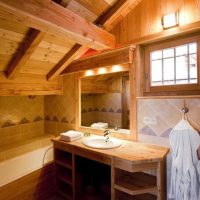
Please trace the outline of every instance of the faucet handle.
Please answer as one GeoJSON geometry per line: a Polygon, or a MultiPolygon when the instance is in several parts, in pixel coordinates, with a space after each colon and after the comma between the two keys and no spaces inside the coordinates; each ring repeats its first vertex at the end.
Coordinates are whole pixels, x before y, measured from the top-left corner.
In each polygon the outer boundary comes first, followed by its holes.
{"type": "Polygon", "coordinates": [[[114,129],[116,131],[121,127],[119,126],[115,126],[114,129]]]}
{"type": "Polygon", "coordinates": [[[109,135],[110,134],[110,130],[107,129],[103,132],[105,133],[104,136],[109,135]]]}

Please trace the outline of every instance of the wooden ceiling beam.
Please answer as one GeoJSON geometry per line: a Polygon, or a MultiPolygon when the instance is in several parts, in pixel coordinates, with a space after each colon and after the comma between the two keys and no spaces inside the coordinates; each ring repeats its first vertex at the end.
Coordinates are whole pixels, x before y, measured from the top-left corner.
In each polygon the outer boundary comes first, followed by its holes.
{"type": "Polygon", "coordinates": [[[104,67],[114,65],[130,63],[133,61],[132,58],[132,51],[134,51],[134,47],[130,46],[129,47],[125,47],[123,48],[105,52],[101,53],[101,54],[86,58],[79,59],[71,63],[62,73],[63,74],[69,73],[82,71],[87,70],[104,67]]]}
{"type": "Polygon", "coordinates": [[[60,36],[61,37],[66,37],[79,44],[98,50],[113,48],[115,47],[115,36],[89,22],[78,15],[74,13],[68,9],[63,7],[52,1],[48,3],[48,0],[45,5],[37,0],[33,0],[29,1],[25,0],[0,0],[0,17],[5,19],[9,19],[14,21],[39,30],[46,33],[60,36]]]}
{"type": "Polygon", "coordinates": [[[56,78],[66,67],[66,65],[70,64],[77,56],[83,52],[85,52],[86,47],[84,46],[82,46],[78,44],[77,44],[72,47],[72,48],[60,61],[48,74],[47,76],[47,80],[52,80],[56,78]]]}
{"type": "MultiPolygon", "coordinates": [[[[128,0],[118,0],[105,14],[97,18],[97,19],[94,23],[102,26],[106,24],[110,24],[115,20],[122,10],[123,9],[125,9],[129,4],[130,6],[130,1],[128,0]]],[[[49,80],[51,80],[61,73],[64,69],[68,67],[68,66],[73,60],[72,58],[67,55],[48,73],[47,78],[49,80]]],[[[78,49],[76,51],[76,48],[77,44],[72,48],[74,53],[74,54],[78,55],[79,52],[75,52],[80,50],[78,49]]],[[[140,1],[140,0],[131,0],[132,4],[134,2],[135,7],[140,1]],[[137,3],[135,2],[137,1],[137,3]]],[[[77,56],[73,56],[72,51],[71,50],[70,54],[73,58],[77,56]]],[[[62,5],[63,2],[67,0],[61,0],[60,4],[62,5]]],[[[84,50],[87,51],[87,48],[84,50]]],[[[81,50],[83,53],[84,51],[81,50]]],[[[66,71],[67,73],[67,70],[66,71]]]]}
{"type": "Polygon", "coordinates": [[[9,79],[15,78],[15,77],[19,72],[22,66],[24,66],[34,52],[36,48],[37,48],[44,37],[45,34],[40,31],[34,29],[30,29],[29,33],[28,33],[24,43],[22,43],[22,45],[13,57],[9,63],[5,72],[6,77],[9,79]]]}
{"type": "Polygon", "coordinates": [[[117,0],[115,4],[101,16],[95,21],[95,23],[102,26],[105,30],[109,31],[120,21],[133,9],[143,0],[117,0]]]}

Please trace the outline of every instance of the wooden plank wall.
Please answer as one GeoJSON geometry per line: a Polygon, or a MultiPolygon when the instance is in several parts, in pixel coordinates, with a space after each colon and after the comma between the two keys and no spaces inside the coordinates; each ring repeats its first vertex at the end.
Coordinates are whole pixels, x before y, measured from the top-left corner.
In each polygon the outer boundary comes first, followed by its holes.
{"type": "Polygon", "coordinates": [[[123,44],[128,43],[142,37],[152,34],[158,33],[163,31],[161,24],[161,17],[166,14],[179,10],[180,12],[180,26],[192,23],[200,20],[200,5],[199,0],[144,0],[134,9],[117,25],[113,28],[111,32],[116,35],[118,44],[123,44]]]}
{"type": "Polygon", "coordinates": [[[38,170],[27,175],[8,184],[4,186],[0,187],[0,199],[3,200],[14,200],[18,199],[19,200],[42,200],[47,199],[54,194],[54,184],[55,176],[54,163],[47,165],[41,169],[38,170]]]}

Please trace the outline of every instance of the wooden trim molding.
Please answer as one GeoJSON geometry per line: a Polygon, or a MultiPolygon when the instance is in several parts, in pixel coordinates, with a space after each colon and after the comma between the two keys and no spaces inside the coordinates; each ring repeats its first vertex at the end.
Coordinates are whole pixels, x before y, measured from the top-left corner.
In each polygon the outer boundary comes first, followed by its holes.
{"type": "Polygon", "coordinates": [[[98,50],[113,48],[115,47],[115,36],[89,22],[83,18],[68,9],[63,7],[52,1],[46,1],[45,4],[40,2],[36,0],[31,1],[19,0],[0,0],[0,16],[5,19],[9,19],[18,23],[20,22],[24,25],[34,28],[46,33],[60,36],[61,37],[66,37],[78,43],[91,48],[98,50]],[[81,27],[76,25],[80,23],[81,27]]]}
{"type": "Polygon", "coordinates": [[[62,73],[63,74],[69,73],[82,71],[87,70],[114,65],[130,63],[132,63],[133,59],[132,54],[134,48],[133,46],[129,46],[129,47],[122,48],[109,51],[89,57],[85,58],[79,59],[71,63],[62,73]]]}

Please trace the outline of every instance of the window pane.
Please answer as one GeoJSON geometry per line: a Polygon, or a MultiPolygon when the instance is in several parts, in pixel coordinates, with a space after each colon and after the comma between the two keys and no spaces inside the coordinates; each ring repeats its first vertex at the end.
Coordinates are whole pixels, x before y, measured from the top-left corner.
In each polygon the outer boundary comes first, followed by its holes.
{"type": "Polygon", "coordinates": [[[162,84],[162,60],[154,60],[156,61],[152,61],[151,70],[151,77],[152,85],[162,84]]]}
{"type": "Polygon", "coordinates": [[[189,56],[190,62],[190,82],[195,83],[197,82],[197,61],[196,54],[193,54],[189,56]]]}
{"type": "Polygon", "coordinates": [[[163,65],[164,78],[164,85],[174,84],[174,58],[167,58],[169,59],[164,59],[163,62],[164,67],[163,65]]]}
{"type": "Polygon", "coordinates": [[[197,44],[195,43],[191,43],[189,46],[189,52],[190,54],[198,52],[197,51],[197,44]]]}
{"type": "Polygon", "coordinates": [[[188,46],[187,45],[184,45],[176,47],[176,56],[185,55],[189,52],[187,50],[188,46]]]}
{"type": "Polygon", "coordinates": [[[175,81],[179,84],[184,83],[188,83],[188,65],[187,56],[179,56],[181,57],[176,57],[176,80],[178,81],[175,81]]]}
{"type": "Polygon", "coordinates": [[[151,54],[151,60],[163,59],[162,58],[162,51],[153,51],[151,54]]]}
{"type": "Polygon", "coordinates": [[[164,58],[174,57],[174,49],[172,48],[170,49],[164,49],[163,52],[163,58],[164,58]]]}

